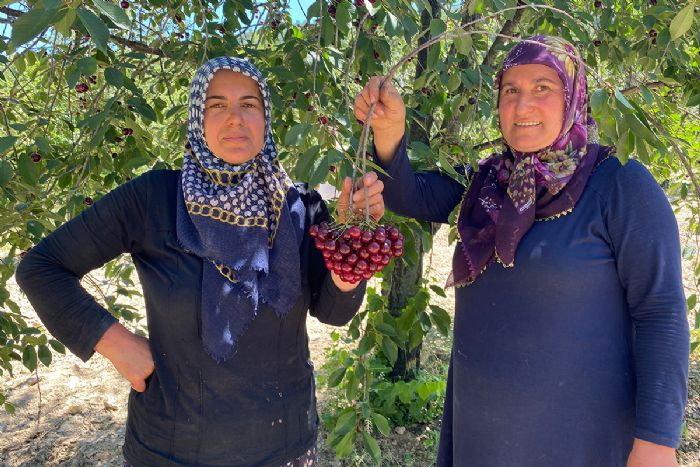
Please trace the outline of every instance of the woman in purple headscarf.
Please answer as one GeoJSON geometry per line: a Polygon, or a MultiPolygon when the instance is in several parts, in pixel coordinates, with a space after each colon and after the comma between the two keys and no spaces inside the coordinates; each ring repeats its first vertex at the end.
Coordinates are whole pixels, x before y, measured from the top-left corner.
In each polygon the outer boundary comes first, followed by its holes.
{"type": "Polygon", "coordinates": [[[678,230],[674,215],[660,187],[642,165],[632,160],[623,166],[614,155],[614,148],[599,146],[595,122],[589,112],[584,64],[577,50],[564,39],[536,35],[519,43],[506,57],[496,79],[499,120],[504,143],[502,151],[481,162],[466,188],[448,176],[437,172],[413,173],[408,159],[404,101],[390,82],[380,88],[381,77],[372,78],[355,100],[355,116],[365,120],[370,103],[376,103],[372,123],[377,160],[389,176],[382,176],[386,205],[399,214],[442,223],[459,204],[458,237],[449,284],[455,286],[454,338],[437,466],[674,466],[687,392],[689,338],[681,276],[678,230]]]}

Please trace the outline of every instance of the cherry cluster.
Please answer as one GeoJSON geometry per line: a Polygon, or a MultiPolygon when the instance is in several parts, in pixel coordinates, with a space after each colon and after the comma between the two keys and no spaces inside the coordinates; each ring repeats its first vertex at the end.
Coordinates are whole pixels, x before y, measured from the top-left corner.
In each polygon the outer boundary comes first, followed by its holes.
{"type": "Polygon", "coordinates": [[[363,279],[367,280],[388,265],[392,257],[399,257],[403,255],[404,236],[395,226],[377,226],[372,229],[363,229],[356,225],[348,226],[332,226],[325,222],[310,227],[309,233],[314,240],[315,246],[323,255],[327,268],[339,275],[344,282],[355,283],[363,279]]]}

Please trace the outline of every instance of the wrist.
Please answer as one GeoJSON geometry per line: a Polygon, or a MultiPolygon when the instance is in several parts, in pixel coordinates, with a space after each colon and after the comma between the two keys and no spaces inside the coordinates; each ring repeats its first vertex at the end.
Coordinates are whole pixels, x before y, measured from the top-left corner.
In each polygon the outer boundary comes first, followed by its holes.
{"type": "Polygon", "coordinates": [[[384,164],[390,163],[393,159],[396,152],[400,145],[405,133],[405,129],[401,128],[400,130],[394,130],[374,131],[374,144],[378,159],[384,164]]]}
{"type": "Polygon", "coordinates": [[[632,449],[629,456],[627,466],[630,467],[677,467],[675,449],[670,447],[635,438],[632,449]]]}
{"type": "Polygon", "coordinates": [[[100,339],[95,345],[94,350],[109,359],[115,349],[123,348],[125,340],[131,337],[132,333],[128,330],[119,322],[115,322],[107,329],[100,339]]]}

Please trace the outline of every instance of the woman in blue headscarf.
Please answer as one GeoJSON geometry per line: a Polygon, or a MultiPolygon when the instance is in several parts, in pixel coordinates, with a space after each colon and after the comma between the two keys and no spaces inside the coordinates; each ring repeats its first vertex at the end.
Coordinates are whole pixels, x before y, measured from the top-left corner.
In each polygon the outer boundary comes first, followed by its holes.
{"type": "MultiPolygon", "coordinates": [[[[107,357],[132,386],[123,454],[125,465],[280,466],[311,466],[316,464],[315,446],[317,429],[313,367],[309,357],[306,323],[307,311],[323,322],[339,326],[351,320],[364,297],[364,284],[348,284],[326,269],[323,258],[308,235],[309,226],[331,219],[324,203],[316,192],[292,183],[279,162],[272,134],[269,90],[261,73],[246,60],[221,56],[205,63],[196,73],[191,86],[187,130],[188,137],[182,171],[151,171],[116,189],[47,237],[26,255],[17,270],[17,280],[49,331],[84,361],[96,351],[107,357]],[[127,330],[78,284],[80,277],[126,251],[131,254],[143,288],[149,332],[148,340],[127,330]]],[[[370,213],[375,220],[383,216],[382,184],[373,173],[362,178],[369,195],[370,213]]],[[[347,179],[337,205],[341,223],[347,219],[351,183],[347,179]]],[[[353,194],[357,206],[365,206],[364,189],[353,194]]]]}
{"type": "Polygon", "coordinates": [[[467,188],[441,172],[413,173],[406,153],[405,110],[402,98],[389,82],[379,91],[380,77],[373,77],[355,101],[355,116],[365,120],[370,103],[376,103],[376,115],[372,119],[377,159],[388,175],[383,176],[387,205],[400,214],[436,222],[446,222],[452,210],[458,209],[457,231],[459,235],[448,285],[455,285],[454,335],[437,466],[668,467],[676,465],[673,449],[678,446],[687,392],[689,334],[681,276],[679,240],[675,217],[663,192],[644,166],[632,160],[623,165],[614,157],[614,148],[599,146],[595,122],[589,112],[584,63],[575,47],[559,37],[536,36],[520,42],[507,55],[495,81],[499,122],[504,144],[502,150],[481,161],[467,188]]]}

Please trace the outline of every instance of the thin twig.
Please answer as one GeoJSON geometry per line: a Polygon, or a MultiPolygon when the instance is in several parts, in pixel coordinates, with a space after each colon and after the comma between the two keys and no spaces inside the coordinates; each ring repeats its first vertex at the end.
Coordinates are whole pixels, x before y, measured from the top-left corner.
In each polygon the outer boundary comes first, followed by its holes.
{"type": "Polygon", "coordinates": [[[39,398],[38,403],[37,421],[37,425],[40,424],[42,408],[42,396],[40,380],[38,373],[38,363],[34,370],[35,376],[37,380],[37,389],[39,398]]]}

